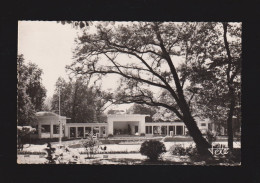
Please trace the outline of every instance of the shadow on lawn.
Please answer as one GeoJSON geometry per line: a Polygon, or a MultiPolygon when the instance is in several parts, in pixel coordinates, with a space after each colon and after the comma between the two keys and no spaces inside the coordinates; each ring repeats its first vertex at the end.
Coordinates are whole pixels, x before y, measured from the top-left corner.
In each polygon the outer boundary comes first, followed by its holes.
{"type": "MultiPolygon", "coordinates": [[[[110,162],[112,163],[110,164],[123,165],[192,165],[192,163],[186,162],[176,162],[164,160],[152,161],[148,160],[132,159],[128,158],[124,159],[111,158],[113,159],[102,159],[95,161],[92,162],[93,165],[100,165],[104,164],[101,162],[105,160],[110,162]]],[[[105,163],[109,165],[110,163],[105,163]]]]}

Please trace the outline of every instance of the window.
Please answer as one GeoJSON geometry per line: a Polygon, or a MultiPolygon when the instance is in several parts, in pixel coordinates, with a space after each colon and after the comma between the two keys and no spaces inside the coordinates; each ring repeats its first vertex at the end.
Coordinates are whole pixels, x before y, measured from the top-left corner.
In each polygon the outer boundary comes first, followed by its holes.
{"type": "Polygon", "coordinates": [[[146,126],[146,134],[151,134],[152,132],[152,126],[146,126]]]}
{"type": "Polygon", "coordinates": [[[176,126],[176,135],[184,135],[184,132],[183,134],[184,131],[182,130],[184,130],[183,127],[184,126],[176,126]]]}
{"type": "Polygon", "coordinates": [[[206,123],[201,123],[201,126],[206,126],[206,123]]]}
{"type": "Polygon", "coordinates": [[[161,126],[161,134],[163,135],[167,135],[167,126],[161,126]]]}
{"type": "Polygon", "coordinates": [[[135,126],[135,133],[138,133],[138,126],[135,126]]]}
{"type": "Polygon", "coordinates": [[[42,125],[41,131],[43,132],[41,133],[50,133],[50,125],[42,125]]]}
{"type": "Polygon", "coordinates": [[[59,134],[59,125],[53,125],[53,134],[59,134]]]}

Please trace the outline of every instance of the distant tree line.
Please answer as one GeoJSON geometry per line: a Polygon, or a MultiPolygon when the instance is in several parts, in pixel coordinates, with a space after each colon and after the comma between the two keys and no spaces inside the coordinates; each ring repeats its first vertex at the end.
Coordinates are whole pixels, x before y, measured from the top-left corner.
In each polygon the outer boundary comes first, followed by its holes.
{"type": "Polygon", "coordinates": [[[61,115],[70,118],[70,122],[75,123],[85,123],[102,122],[106,122],[106,116],[104,115],[104,111],[109,103],[110,97],[111,99],[111,94],[105,92],[101,90],[99,86],[89,86],[89,83],[85,81],[87,80],[82,78],[78,78],[74,81],[71,80],[67,82],[64,78],[59,77],[56,83],[56,87],[55,92],[52,98],[51,106],[51,110],[58,113],[59,107],[59,88],[60,90],[60,107],[61,115]]]}

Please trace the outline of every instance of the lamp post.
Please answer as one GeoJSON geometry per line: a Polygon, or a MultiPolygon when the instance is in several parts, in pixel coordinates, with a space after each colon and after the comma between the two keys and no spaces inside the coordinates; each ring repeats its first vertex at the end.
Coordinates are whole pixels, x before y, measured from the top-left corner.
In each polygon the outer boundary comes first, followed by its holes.
{"type": "Polygon", "coordinates": [[[61,145],[62,131],[62,126],[60,116],[61,115],[60,112],[60,87],[59,90],[59,144],[61,145]]]}

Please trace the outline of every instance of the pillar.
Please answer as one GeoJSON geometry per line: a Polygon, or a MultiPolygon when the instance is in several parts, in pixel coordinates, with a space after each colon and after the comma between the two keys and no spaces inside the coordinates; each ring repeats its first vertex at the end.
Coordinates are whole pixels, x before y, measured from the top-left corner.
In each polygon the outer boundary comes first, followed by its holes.
{"type": "Polygon", "coordinates": [[[100,134],[101,130],[100,131],[101,127],[99,125],[99,133],[98,137],[101,137],[101,132],[100,134]]]}
{"type": "Polygon", "coordinates": [[[183,135],[185,135],[185,126],[183,124],[183,135]]]}
{"type": "Polygon", "coordinates": [[[93,126],[91,126],[91,135],[93,135],[93,126]]]}
{"type": "Polygon", "coordinates": [[[160,136],[161,135],[162,127],[160,124],[159,128],[160,126],[159,131],[160,136]]]}
{"type": "Polygon", "coordinates": [[[153,125],[152,127],[152,136],[153,134],[153,125]]]}
{"type": "Polygon", "coordinates": [[[78,136],[78,127],[75,127],[75,138],[79,137],[78,136]]]}
{"type": "Polygon", "coordinates": [[[85,125],[83,128],[83,138],[85,138],[85,125]]]}
{"type": "Polygon", "coordinates": [[[50,124],[50,138],[53,138],[53,124],[50,124]]]}
{"type": "Polygon", "coordinates": [[[174,127],[175,133],[174,131],[174,135],[176,135],[176,126],[177,128],[176,124],[174,127]]]}
{"type": "Polygon", "coordinates": [[[70,140],[70,127],[68,127],[68,137],[70,140]]]}
{"type": "Polygon", "coordinates": [[[68,128],[65,124],[64,128],[65,130],[65,137],[68,137],[68,133],[69,127],[68,128]]]}
{"type": "Polygon", "coordinates": [[[167,125],[167,134],[166,134],[168,137],[169,133],[169,125],[167,125]]]}

